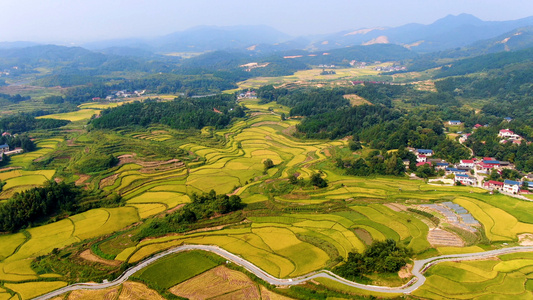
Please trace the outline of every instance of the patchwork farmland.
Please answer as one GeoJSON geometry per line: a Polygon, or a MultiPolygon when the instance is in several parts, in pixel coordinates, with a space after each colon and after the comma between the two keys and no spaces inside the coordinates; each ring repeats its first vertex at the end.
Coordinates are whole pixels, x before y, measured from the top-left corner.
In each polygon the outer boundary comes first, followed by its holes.
{"type": "MultiPolygon", "coordinates": [[[[87,189],[98,189],[122,197],[122,205],[112,208],[96,208],[43,225],[24,229],[17,233],[0,236],[0,299],[29,299],[87,278],[101,281],[114,278],[128,266],[132,266],[157,253],[183,244],[216,245],[251,262],[269,274],[281,278],[292,278],[323,269],[331,269],[343,261],[350,252],[362,252],[375,241],[393,240],[411,250],[415,258],[425,258],[443,254],[480,252],[526,241],[520,237],[533,233],[533,203],[468,187],[448,187],[429,185],[421,181],[395,177],[355,177],[342,174],[336,167],[331,154],[347,152],[347,140],[300,140],[286,133],[299,122],[294,120],[282,120],[281,115],[289,109],[276,104],[262,105],[255,100],[245,100],[240,104],[250,109],[250,118],[235,123],[228,129],[205,128],[193,138],[181,138],[183,133],[170,129],[152,128],[146,130],[105,133],[79,131],[76,124],[59,136],[37,138],[38,151],[12,157],[11,168],[0,173],[0,180],[7,182],[0,196],[3,201],[16,192],[43,185],[49,180],[76,181],[87,189]],[[247,206],[243,211],[205,221],[202,228],[136,240],[135,236],[148,224],[190,202],[193,193],[237,194],[247,206]],[[70,172],[68,168],[45,168],[36,170],[29,167],[32,163],[41,161],[64,161],[76,155],[88,155],[96,145],[119,158],[119,164],[105,171],[85,174],[70,172]],[[448,220],[448,216],[437,210],[423,210],[423,206],[449,202],[462,206],[479,224],[470,232],[448,220]],[[329,185],[323,188],[290,185],[287,178],[296,174],[299,180],[307,180],[320,171],[329,185]],[[66,258],[63,265],[77,270],[71,274],[48,268],[45,256],[66,258]],[[108,264],[89,260],[81,254],[89,249],[94,256],[114,263],[108,264]],[[156,153],[155,148],[182,153],[178,158],[156,153]],[[112,138],[127,141],[122,147],[106,144],[112,138]],[[267,169],[264,162],[271,159],[274,166],[267,169]]],[[[228,269],[218,257],[192,251],[160,261],[141,271],[122,285],[102,291],[74,291],[61,299],[134,298],[136,294],[152,300],[167,294],[198,299],[223,295],[198,288],[201,282],[213,281],[228,298],[291,298],[291,292],[265,286],[250,279],[240,270],[228,269]]],[[[533,257],[524,253],[504,255],[490,260],[439,263],[426,272],[428,280],[414,295],[422,298],[439,299],[451,294],[460,299],[484,298],[494,294],[527,298],[532,294],[533,257]]],[[[324,279],[305,284],[305,288],[333,290],[339,298],[356,294],[384,295],[342,286],[324,279]]],[[[394,275],[387,278],[372,276],[367,279],[370,284],[397,286],[406,283],[411,278],[394,275]]],[[[54,117],[76,120],[89,118],[84,113],[54,117]]],[[[86,106],[97,111],[98,106],[86,106]]]]}

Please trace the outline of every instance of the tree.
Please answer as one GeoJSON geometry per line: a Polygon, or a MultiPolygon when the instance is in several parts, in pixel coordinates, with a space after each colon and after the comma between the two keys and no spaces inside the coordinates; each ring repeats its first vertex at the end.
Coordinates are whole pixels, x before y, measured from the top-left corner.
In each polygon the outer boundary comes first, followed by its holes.
{"type": "Polygon", "coordinates": [[[288,179],[290,184],[295,185],[297,185],[299,183],[298,180],[297,176],[293,174],[294,175],[289,175],[288,179]]]}
{"type": "Polygon", "coordinates": [[[319,173],[315,173],[311,175],[310,181],[311,185],[315,186],[319,188],[323,188],[328,186],[327,182],[320,176],[323,174],[319,173]]]}
{"type": "Polygon", "coordinates": [[[350,140],[349,145],[350,150],[355,151],[362,149],[361,143],[358,141],[351,141],[350,140]]]}
{"type": "Polygon", "coordinates": [[[265,170],[270,169],[270,168],[274,167],[274,165],[273,161],[269,158],[268,158],[263,162],[265,170]]]}
{"type": "Polygon", "coordinates": [[[430,166],[426,164],[423,165],[417,168],[417,171],[415,172],[416,176],[420,177],[421,178],[427,178],[436,175],[435,170],[430,166]]]}

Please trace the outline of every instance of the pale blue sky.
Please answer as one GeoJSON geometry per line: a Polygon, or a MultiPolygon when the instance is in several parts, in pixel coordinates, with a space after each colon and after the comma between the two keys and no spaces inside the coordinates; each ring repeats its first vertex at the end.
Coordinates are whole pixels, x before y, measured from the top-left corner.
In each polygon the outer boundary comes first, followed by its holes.
{"type": "Polygon", "coordinates": [[[412,23],[428,24],[449,14],[470,13],[484,20],[513,20],[533,15],[533,0],[365,0],[176,0],[0,0],[0,41],[81,42],[117,38],[158,36],[200,25],[268,25],[294,36],[337,32],[342,30],[381,26],[396,26],[412,23]]]}

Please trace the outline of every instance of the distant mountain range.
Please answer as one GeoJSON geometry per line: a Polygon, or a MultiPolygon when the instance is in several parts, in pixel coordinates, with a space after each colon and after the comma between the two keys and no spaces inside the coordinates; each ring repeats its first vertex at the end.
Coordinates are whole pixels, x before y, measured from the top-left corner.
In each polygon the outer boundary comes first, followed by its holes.
{"type": "Polygon", "coordinates": [[[512,21],[483,21],[469,14],[461,14],[457,16],[450,15],[435,22],[429,25],[411,24],[393,28],[372,28],[341,32],[327,36],[315,41],[311,45],[312,48],[325,50],[329,49],[355,45],[360,45],[380,43],[388,43],[401,45],[419,53],[423,53],[447,50],[452,48],[463,47],[474,43],[480,40],[490,39],[511,31],[521,27],[533,26],[533,17],[530,17],[512,21]]]}
{"type": "MultiPolygon", "coordinates": [[[[465,56],[521,49],[533,46],[533,17],[510,21],[484,21],[468,14],[462,14],[455,16],[450,15],[428,25],[410,24],[392,28],[367,28],[345,31],[327,35],[302,37],[292,37],[268,26],[235,26],[227,27],[203,26],[151,39],[128,39],[101,41],[80,45],[90,50],[112,55],[149,58],[156,57],[160,54],[177,53],[203,52],[221,50],[243,51],[252,54],[266,55],[291,51],[299,51],[318,52],[363,45],[382,44],[398,45],[417,53],[426,53],[441,52],[449,56],[465,56]]],[[[30,42],[0,43],[0,49],[20,48],[36,45],[30,42]]]]}

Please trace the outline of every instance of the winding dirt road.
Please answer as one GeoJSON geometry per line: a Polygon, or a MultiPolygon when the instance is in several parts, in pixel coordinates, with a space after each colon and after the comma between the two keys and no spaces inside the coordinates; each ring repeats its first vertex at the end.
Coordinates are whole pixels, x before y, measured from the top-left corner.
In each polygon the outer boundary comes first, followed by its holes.
{"type": "Polygon", "coordinates": [[[154,262],[168,255],[180,252],[194,250],[200,250],[212,252],[236,264],[241,266],[263,280],[273,285],[282,286],[286,286],[297,285],[315,278],[327,278],[349,286],[365,290],[384,293],[411,293],[423,285],[426,279],[423,273],[432,265],[445,261],[456,261],[482,259],[515,252],[526,252],[533,251],[533,246],[527,246],[513,247],[476,253],[446,255],[415,261],[412,272],[415,277],[408,283],[400,287],[388,287],[368,285],[362,284],[347,280],[326,270],[314,272],[299,277],[288,279],[279,279],[267,273],[250,262],[217,246],[203,245],[185,245],[167,250],[143,261],[137,265],[127,270],[119,277],[113,281],[105,283],[81,283],[70,285],[33,299],[38,300],[50,299],[70,291],[85,289],[95,290],[104,289],[118,285],[128,280],[130,276],[154,262]]]}

